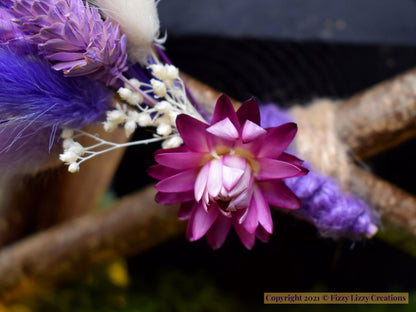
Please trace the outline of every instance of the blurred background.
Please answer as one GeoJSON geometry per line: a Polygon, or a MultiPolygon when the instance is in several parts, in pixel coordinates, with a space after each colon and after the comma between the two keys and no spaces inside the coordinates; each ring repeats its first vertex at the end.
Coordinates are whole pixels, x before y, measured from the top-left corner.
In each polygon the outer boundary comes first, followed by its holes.
{"type": "MultiPolygon", "coordinates": [[[[160,0],[159,7],[162,32],[167,31],[166,53],[181,70],[225,93],[241,101],[253,96],[264,102],[273,102],[283,107],[306,104],[313,99],[323,97],[334,99],[346,98],[375,84],[416,66],[416,0],[255,0],[226,1],[222,0],[160,0]]],[[[413,311],[416,307],[416,260],[408,252],[387,244],[377,238],[366,242],[334,241],[320,238],[311,225],[274,211],[275,232],[268,244],[257,242],[252,251],[245,250],[234,233],[229,236],[224,246],[218,251],[212,251],[203,240],[192,243],[186,242],[184,235],[131,259],[123,259],[86,278],[66,284],[39,302],[20,305],[20,309],[31,307],[40,311],[75,311],[118,311],[333,311],[349,311],[352,306],[264,306],[263,292],[302,292],[315,291],[348,292],[409,292],[410,305],[372,305],[354,306],[355,311],[413,311]]],[[[416,195],[416,186],[412,176],[415,172],[416,142],[411,140],[401,146],[365,161],[374,173],[416,195]]],[[[116,196],[123,196],[153,181],[142,173],[153,161],[150,156],[156,145],[128,150],[111,188],[116,196]]]]}

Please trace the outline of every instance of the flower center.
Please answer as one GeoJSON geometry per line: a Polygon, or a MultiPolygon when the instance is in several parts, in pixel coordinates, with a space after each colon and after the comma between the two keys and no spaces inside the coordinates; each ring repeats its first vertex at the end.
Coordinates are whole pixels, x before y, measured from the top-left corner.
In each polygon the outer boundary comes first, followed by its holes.
{"type": "Polygon", "coordinates": [[[224,214],[229,216],[231,212],[241,208],[246,208],[250,201],[253,190],[253,183],[254,179],[252,170],[246,158],[236,155],[231,154],[229,150],[227,154],[216,157],[208,162],[201,170],[197,178],[195,186],[195,197],[198,202],[201,198],[206,209],[213,204],[219,208],[224,214]]]}

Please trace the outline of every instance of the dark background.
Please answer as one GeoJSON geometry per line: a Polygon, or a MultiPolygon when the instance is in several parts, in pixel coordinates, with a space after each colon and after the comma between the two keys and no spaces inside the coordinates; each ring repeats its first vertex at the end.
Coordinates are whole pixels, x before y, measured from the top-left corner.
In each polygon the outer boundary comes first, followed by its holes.
{"type": "MultiPolygon", "coordinates": [[[[280,0],[242,1],[162,0],[159,5],[162,28],[168,30],[166,53],[177,67],[240,101],[254,95],[263,102],[273,102],[284,107],[306,103],[316,97],[345,98],[416,65],[416,1],[372,0],[316,0],[302,1],[280,0]]],[[[132,274],[138,276],[152,287],[157,276],[164,270],[178,270],[184,274],[208,276],[225,296],[237,297],[243,311],[275,311],[289,309],[289,306],[263,306],[263,292],[338,291],[365,291],[374,292],[399,291],[410,292],[410,302],[416,302],[416,260],[406,253],[377,239],[365,242],[333,241],[320,238],[313,227],[305,223],[274,212],[275,231],[269,244],[257,243],[252,251],[245,250],[234,233],[219,251],[211,251],[204,239],[188,244],[183,236],[130,260],[129,267],[132,274]]],[[[377,174],[414,194],[416,190],[412,176],[416,171],[414,160],[416,155],[414,140],[365,162],[377,174]]],[[[114,189],[118,195],[123,195],[151,182],[150,178],[136,179],[153,161],[142,157],[157,146],[129,150],[115,180],[114,189]]],[[[396,306],[367,306],[365,311],[410,311],[412,306],[396,306]]],[[[290,311],[311,310],[317,307],[297,306],[290,311]]],[[[349,311],[351,306],[337,307],[338,311],[349,311]]],[[[321,307],[317,311],[331,310],[331,306],[321,307]]]]}

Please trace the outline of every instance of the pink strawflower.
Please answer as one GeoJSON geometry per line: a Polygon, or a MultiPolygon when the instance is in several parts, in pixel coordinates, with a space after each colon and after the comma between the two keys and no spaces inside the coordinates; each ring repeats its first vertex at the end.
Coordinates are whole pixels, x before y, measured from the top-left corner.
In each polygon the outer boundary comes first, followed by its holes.
{"type": "Polygon", "coordinates": [[[260,117],[258,105],[254,99],[247,100],[236,113],[227,96],[221,96],[217,102],[211,124],[206,124],[187,115],[178,116],[176,124],[184,143],[181,147],[157,151],[155,158],[158,164],[149,169],[150,175],[161,180],[156,186],[158,193],[155,199],[160,203],[165,204],[182,203],[179,213],[179,219],[189,219],[186,236],[189,240],[196,241],[206,234],[209,245],[215,249],[221,247],[232,225],[245,247],[249,249],[253,247],[256,235],[261,241],[267,241],[273,230],[273,225],[269,204],[286,209],[298,209],[301,202],[285,184],[281,179],[305,175],[308,170],[301,166],[302,160],[284,152],[293,139],[297,131],[297,124],[291,123],[266,129],[260,127],[260,117]]]}

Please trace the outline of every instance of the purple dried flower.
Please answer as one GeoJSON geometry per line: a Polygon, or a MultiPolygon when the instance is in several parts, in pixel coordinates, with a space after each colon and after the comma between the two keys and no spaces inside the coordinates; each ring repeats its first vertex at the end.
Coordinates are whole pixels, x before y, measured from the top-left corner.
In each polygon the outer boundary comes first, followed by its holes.
{"type": "Polygon", "coordinates": [[[286,178],[305,175],[308,171],[300,165],[301,161],[295,157],[284,152],[296,134],[297,128],[294,123],[288,123],[278,127],[264,129],[259,126],[260,120],[258,106],[254,99],[245,102],[236,113],[229,99],[223,95],[217,102],[211,124],[206,124],[186,115],[180,115],[177,119],[177,127],[185,145],[177,148],[158,151],[155,158],[158,164],[150,168],[150,175],[161,180],[156,186],[159,192],[156,199],[159,203],[168,204],[181,202],[180,218],[189,220],[187,232],[187,238],[193,241],[197,240],[206,234],[211,247],[218,248],[223,244],[232,225],[243,243],[249,250],[253,247],[256,236],[263,241],[267,240],[273,228],[269,204],[288,209],[298,209],[301,202],[281,180],[286,178]]]}
{"type": "Polygon", "coordinates": [[[12,40],[24,38],[22,33],[12,21],[11,21],[13,17],[5,8],[0,7],[0,43],[6,43],[12,40]]]}
{"type": "Polygon", "coordinates": [[[62,70],[66,76],[83,76],[87,75],[92,79],[104,81],[108,85],[116,85],[117,80],[127,68],[126,63],[127,58],[126,49],[127,40],[125,35],[121,36],[118,25],[114,25],[109,21],[102,21],[97,9],[83,4],[82,0],[67,0],[63,1],[53,0],[7,0],[6,3],[10,5],[9,12],[15,17],[14,21],[24,33],[28,41],[37,44],[40,54],[53,63],[54,70],[62,70]]]}
{"type": "MultiPolygon", "coordinates": [[[[311,170],[308,175],[296,178],[292,178],[285,180],[287,186],[302,200],[302,207],[296,212],[302,217],[313,222],[322,236],[337,239],[342,238],[359,239],[373,236],[377,230],[378,216],[374,210],[363,201],[351,195],[345,194],[335,180],[311,170]]],[[[290,115],[285,111],[272,104],[260,106],[262,121],[262,126],[266,127],[275,126],[287,122],[291,120],[290,115]]]]}

